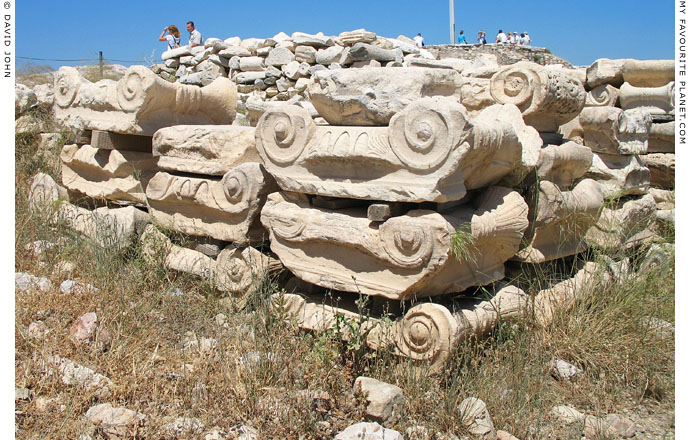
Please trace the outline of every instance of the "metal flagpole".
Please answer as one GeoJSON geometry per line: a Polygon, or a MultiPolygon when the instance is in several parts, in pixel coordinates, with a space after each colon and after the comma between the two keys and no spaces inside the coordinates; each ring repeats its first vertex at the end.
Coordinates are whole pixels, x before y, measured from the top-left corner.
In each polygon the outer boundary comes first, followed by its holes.
{"type": "Polygon", "coordinates": [[[455,27],[454,6],[454,0],[449,0],[449,4],[450,12],[449,11],[450,19],[450,44],[454,44],[455,32],[455,27]]]}

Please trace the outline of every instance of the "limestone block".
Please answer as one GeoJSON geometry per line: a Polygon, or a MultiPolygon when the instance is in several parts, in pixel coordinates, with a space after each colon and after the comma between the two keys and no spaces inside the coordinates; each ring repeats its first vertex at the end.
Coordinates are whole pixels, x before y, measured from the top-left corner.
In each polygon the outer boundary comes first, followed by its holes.
{"type": "Polygon", "coordinates": [[[415,42],[404,41],[398,38],[399,39],[386,38],[391,44],[394,49],[399,49],[405,54],[420,54],[420,48],[416,46],[415,42]]]}
{"type": "Polygon", "coordinates": [[[325,36],[322,32],[317,33],[319,34],[313,35],[301,32],[294,32],[291,37],[294,44],[298,46],[301,45],[311,46],[316,48],[329,47],[335,45],[335,43],[333,39],[325,36]]]}
{"type": "Polygon", "coordinates": [[[590,227],[596,223],[599,217],[599,212],[604,201],[604,197],[598,182],[586,178],[576,185],[572,191],[562,191],[554,184],[545,180],[539,182],[535,197],[531,198],[529,205],[531,216],[529,229],[525,234],[524,247],[511,259],[518,261],[533,263],[541,263],[579,253],[586,250],[587,246],[584,237],[590,227]]]}
{"type": "Polygon", "coordinates": [[[103,80],[93,83],[83,78],[75,68],[62,66],[55,76],[55,116],[57,121],[64,125],[80,129],[102,130],[128,134],[152,135],[157,129],[167,126],[181,124],[231,124],[234,118],[237,95],[236,87],[228,78],[218,78],[209,85],[201,88],[164,81],[145,66],[131,66],[119,81],[103,80]]]}
{"type": "Polygon", "coordinates": [[[675,208],[675,192],[670,190],[666,190],[655,188],[650,188],[648,193],[653,196],[655,201],[657,205],[657,210],[667,210],[675,208]]]}
{"type": "Polygon", "coordinates": [[[248,50],[250,53],[255,54],[257,49],[265,46],[265,39],[255,38],[248,38],[240,41],[240,46],[248,50]]]}
{"type": "Polygon", "coordinates": [[[667,122],[665,123],[653,123],[650,128],[649,135],[647,153],[675,153],[675,122],[667,122]]]}
{"type": "Polygon", "coordinates": [[[40,211],[46,209],[51,209],[58,200],[68,200],[68,193],[67,189],[58,185],[51,176],[43,173],[38,173],[33,178],[29,193],[29,205],[33,211],[40,211]]]}
{"type": "Polygon", "coordinates": [[[615,87],[619,87],[624,83],[623,74],[623,66],[627,59],[619,59],[613,60],[605,58],[597,59],[588,69],[587,67],[586,76],[587,86],[591,89],[603,84],[609,84],[615,87]]]}
{"type": "Polygon", "coordinates": [[[655,219],[656,204],[652,195],[647,194],[641,197],[633,198],[611,208],[604,208],[598,222],[587,232],[586,239],[589,245],[599,248],[607,252],[620,252],[643,243],[651,239],[653,235],[652,229],[655,219]]]}
{"type": "Polygon", "coordinates": [[[201,63],[203,61],[207,60],[208,58],[212,53],[212,49],[208,48],[201,51],[194,55],[192,64],[197,65],[201,63]]]}
{"type": "Polygon", "coordinates": [[[272,37],[271,39],[276,42],[279,43],[283,41],[291,39],[289,38],[291,37],[282,31],[272,37]]]}
{"type": "Polygon", "coordinates": [[[442,69],[408,68],[385,69],[373,68],[326,70],[313,72],[312,81],[307,89],[312,102],[320,115],[333,125],[355,125],[360,126],[387,125],[394,114],[400,111],[413,100],[427,96],[453,96],[456,92],[456,82],[459,76],[456,71],[442,69]]]}
{"type": "Polygon", "coordinates": [[[398,49],[388,50],[390,49],[384,49],[377,46],[364,43],[356,43],[350,50],[350,55],[353,61],[363,61],[376,60],[381,62],[396,61],[402,62],[403,58],[402,50],[398,49]]]}
{"type": "Polygon", "coordinates": [[[170,59],[165,61],[165,66],[168,68],[177,69],[180,65],[179,59],[170,59]]]}
{"type": "Polygon", "coordinates": [[[101,207],[92,211],[64,202],[59,204],[52,220],[56,223],[62,224],[85,237],[103,248],[112,248],[116,250],[122,250],[129,247],[133,243],[136,236],[143,231],[144,226],[150,219],[149,214],[132,206],[121,208],[113,208],[101,207]]]}
{"type": "Polygon", "coordinates": [[[674,81],[675,77],[675,65],[674,60],[639,60],[629,59],[624,62],[622,70],[623,80],[633,86],[640,87],[658,87],[663,86],[670,82],[674,81]]]}
{"type": "Polygon", "coordinates": [[[462,199],[467,190],[494,184],[518,168],[523,168],[522,150],[537,151],[532,166],[536,165],[541,140],[537,136],[521,135],[527,130],[516,108],[509,105],[486,109],[487,115],[471,121],[463,107],[451,98],[420,98],[394,116],[389,127],[352,127],[315,125],[306,109],[288,106],[265,112],[257,124],[256,145],[263,162],[283,190],[326,196],[399,202],[444,202],[462,199]],[[537,142],[531,146],[520,143],[537,142]]]}
{"type": "Polygon", "coordinates": [[[330,65],[331,63],[338,62],[345,49],[344,47],[335,45],[325,49],[319,49],[315,55],[315,59],[316,63],[324,65],[330,65]]]}
{"type": "Polygon", "coordinates": [[[210,37],[209,39],[208,37],[204,43],[204,48],[206,48],[206,49],[214,47],[214,45],[218,44],[222,44],[223,41],[221,39],[213,37],[210,37]]]}
{"type": "Polygon", "coordinates": [[[276,81],[276,85],[278,92],[285,92],[295,85],[295,82],[290,80],[286,78],[282,78],[276,81]]]}
{"type": "Polygon", "coordinates": [[[378,68],[382,67],[380,62],[375,60],[371,60],[369,61],[359,61],[353,62],[351,66],[352,68],[356,68],[371,67],[378,68]]]}
{"type": "Polygon", "coordinates": [[[335,436],[333,440],[403,440],[403,436],[398,431],[391,429],[387,429],[375,422],[360,422],[349,426],[335,436]]]}
{"type": "Polygon", "coordinates": [[[560,134],[567,140],[575,142],[579,144],[584,144],[584,131],[580,122],[579,116],[564,124],[559,127],[558,132],[560,134]]]}
{"type": "Polygon", "coordinates": [[[587,93],[585,100],[585,107],[596,107],[605,106],[616,107],[618,102],[620,90],[608,84],[603,84],[594,88],[587,93]]]}
{"type": "Polygon", "coordinates": [[[19,83],[15,83],[15,115],[19,115],[37,104],[37,98],[33,90],[28,87],[24,85],[19,83]]]}
{"type": "Polygon", "coordinates": [[[592,164],[593,156],[591,149],[571,141],[559,145],[550,145],[541,149],[538,161],[536,168],[537,176],[541,179],[547,180],[562,188],[570,187],[574,181],[580,178],[588,171],[592,164]]]}
{"type": "Polygon", "coordinates": [[[48,108],[53,106],[55,96],[52,82],[47,84],[42,84],[36,85],[33,89],[34,93],[36,96],[38,105],[44,107],[48,108]]]}
{"type": "Polygon", "coordinates": [[[233,79],[235,83],[242,84],[253,84],[258,79],[263,79],[267,77],[265,71],[252,71],[250,72],[244,72],[236,74],[233,79]]]}
{"type": "Polygon", "coordinates": [[[147,225],[146,229],[142,235],[141,240],[145,254],[153,257],[160,251],[164,257],[164,265],[169,269],[192,274],[212,283],[214,287],[221,291],[246,295],[254,291],[261,283],[266,275],[271,269],[275,271],[280,264],[252,247],[238,248],[231,246],[225,247],[214,260],[201,252],[175,245],[152,225],[147,225]]]}
{"type": "Polygon", "coordinates": [[[305,62],[311,64],[316,63],[316,55],[317,51],[314,47],[308,46],[298,46],[295,48],[294,59],[299,62],[305,62]]]}
{"type": "Polygon", "coordinates": [[[257,56],[265,58],[270,52],[273,48],[274,47],[269,46],[267,47],[260,48],[256,50],[256,54],[257,56]]]}
{"type": "Polygon", "coordinates": [[[253,238],[250,229],[269,192],[277,190],[274,182],[259,163],[245,163],[229,171],[219,180],[191,177],[176,176],[160,171],[150,180],[146,190],[150,211],[154,219],[161,224],[174,230],[196,236],[209,236],[215,239],[243,244],[253,238]]]}
{"type": "Polygon", "coordinates": [[[191,55],[191,47],[187,45],[176,48],[167,50],[162,53],[161,58],[164,61],[175,58],[179,58],[179,57],[191,55]]]}
{"type": "Polygon", "coordinates": [[[366,208],[353,208],[342,211],[330,211],[311,207],[306,197],[279,193],[270,194],[261,214],[261,221],[269,231],[272,250],[286,267],[302,280],[328,288],[366,294],[396,300],[439,295],[463,290],[468,287],[487,284],[503,278],[505,261],[517,252],[522,235],[527,226],[527,206],[519,194],[506,188],[490,187],[476,200],[476,210],[466,204],[443,215],[429,210],[413,210],[402,216],[393,217],[373,228],[366,216],[366,208]],[[466,252],[451,253],[451,242],[456,230],[461,229],[468,231],[466,252]]]}
{"type": "Polygon", "coordinates": [[[633,109],[643,109],[654,115],[662,115],[674,113],[675,105],[674,96],[675,82],[670,82],[665,85],[657,87],[637,87],[633,86],[628,83],[624,83],[620,89],[620,103],[622,108],[626,110],[633,109]]]}
{"type": "Polygon", "coordinates": [[[644,194],[649,187],[650,181],[650,171],[641,161],[638,155],[633,155],[625,156],[600,153],[594,153],[591,167],[584,176],[596,180],[601,184],[603,193],[605,198],[616,196],[635,194],[644,194]]]}
{"type": "Polygon", "coordinates": [[[208,61],[217,65],[222,68],[227,69],[229,68],[229,59],[224,57],[221,57],[217,55],[213,55],[209,56],[208,61]]]}
{"type": "Polygon", "coordinates": [[[158,167],[163,170],[214,176],[222,176],[233,168],[247,162],[260,162],[259,156],[255,146],[255,129],[251,127],[235,126],[200,126],[178,125],[157,130],[153,138],[153,156],[158,157],[158,167]]]}
{"type": "Polygon", "coordinates": [[[343,32],[339,34],[339,39],[341,43],[346,46],[351,46],[357,43],[371,43],[375,41],[377,36],[374,32],[369,32],[362,28],[356,30],[343,32]]]}
{"type": "Polygon", "coordinates": [[[534,313],[537,322],[543,326],[549,326],[553,321],[555,314],[559,309],[564,310],[570,309],[575,303],[577,299],[587,295],[604,279],[606,268],[594,262],[587,262],[582,269],[580,269],[574,277],[561,282],[548,289],[542,290],[537,294],[533,301],[534,313]]]}
{"type": "Polygon", "coordinates": [[[211,70],[203,70],[199,72],[188,73],[187,75],[182,76],[179,80],[179,84],[191,85],[198,86],[207,86],[211,84],[215,79],[220,77],[224,78],[224,73],[219,72],[217,69],[221,69],[220,67],[212,64],[211,65],[215,68],[211,70]],[[211,71],[215,69],[215,73],[211,71]]]}
{"type": "Polygon", "coordinates": [[[402,389],[394,385],[390,384],[369,377],[361,376],[355,380],[354,391],[360,393],[365,396],[367,401],[366,414],[368,419],[381,423],[385,426],[393,426],[402,416],[404,410],[405,402],[402,389]]]}
{"type": "Polygon", "coordinates": [[[652,153],[654,154],[640,155],[639,157],[641,161],[650,171],[650,184],[656,187],[671,189],[675,188],[675,153],[652,153]]]}
{"type": "Polygon", "coordinates": [[[264,59],[260,57],[256,56],[249,57],[240,57],[240,68],[243,72],[252,71],[263,71],[265,68],[264,63],[264,59]]]}
{"type": "Polygon", "coordinates": [[[483,439],[492,440],[496,440],[496,434],[494,426],[486,406],[485,402],[477,398],[471,397],[462,401],[458,406],[457,411],[461,422],[467,429],[470,433],[483,439]]]}
{"type": "Polygon", "coordinates": [[[277,47],[281,47],[287,49],[293,53],[294,53],[296,46],[296,44],[291,40],[284,40],[279,43],[277,47]]]}
{"type": "Polygon", "coordinates": [[[189,56],[184,56],[179,58],[178,61],[178,65],[181,64],[187,66],[192,66],[194,65],[193,58],[191,55],[189,56]]]}
{"type": "Polygon", "coordinates": [[[241,40],[241,38],[236,36],[234,37],[230,37],[222,41],[224,43],[229,46],[240,46],[241,40]]]}
{"type": "Polygon", "coordinates": [[[299,92],[303,92],[307,89],[309,82],[310,81],[306,78],[298,78],[295,84],[295,89],[299,92]]]}
{"type": "Polygon", "coordinates": [[[92,198],[112,200],[121,203],[127,203],[146,204],[145,189],[148,181],[154,173],[158,171],[156,158],[150,153],[131,151],[98,149],[88,145],[79,146],[75,144],[63,146],[60,156],[62,167],[62,183],[70,190],[82,193],[92,198]]]}
{"type": "Polygon", "coordinates": [[[419,57],[414,57],[407,60],[407,65],[411,67],[421,67],[438,68],[453,69],[459,72],[463,72],[467,68],[472,65],[472,61],[463,59],[446,58],[439,60],[431,60],[419,57]]]}
{"type": "Polygon", "coordinates": [[[491,95],[497,103],[508,103],[516,105],[521,111],[526,124],[534,127],[541,132],[556,132],[559,126],[576,117],[583,108],[586,94],[582,85],[560,69],[549,69],[535,63],[527,62],[520,62],[503,67],[491,78],[490,89],[491,95]]]}
{"type": "Polygon", "coordinates": [[[251,57],[251,52],[244,47],[236,46],[229,46],[218,52],[218,56],[229,59],[236,56],[239,57],[251,57]]]}
{"type": "Polygon", "coordinates": [[[649,134],[652,123],[651,115],[643,110],[623,110],[613,107],[587,107],[582,110],[579,117],[580,124],[583,129],[584,144],[596,152],[625,155],[640,154],[646,153],[649,134]]]}
{"type": "Polygon", "coordinates": [[[291,62],[282,66],[282,73],[288,78],[292,80],[297,80],[301,76],[300,69],[301,64],[295,60],[291,62]]]}

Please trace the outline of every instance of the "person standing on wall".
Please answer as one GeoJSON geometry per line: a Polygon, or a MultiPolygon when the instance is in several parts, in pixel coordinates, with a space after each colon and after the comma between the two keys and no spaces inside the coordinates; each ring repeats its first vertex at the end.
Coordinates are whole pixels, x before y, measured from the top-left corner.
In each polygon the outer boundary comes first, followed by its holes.
{"type": "Polygon", "coordinates": [[[188,21],[186,26],[188,31],[190,33],[189,42],[190,47],[202,46],[202,37],[199,31],[195,29],[194,22],[192,21],[188,21]]]}
{"type": "Polygon", "coordinates": [[[464,30],[460,30],[458,40],[458,44],[467,44],[466,39],[466,37],[464,33],[464,30]]]}
{"type": "Polygon", "coordinates": [[[159,41],[167,42],[168,46],[168,50],[180,47],[181,40],[180,39],[180,33],[178,29],[175,25],[170,25],[172,26],[165,27],[162,33],[159,38],[159,41]],[[167,31],[170,34],[165,35],[167,31]]]}
{"type": "Polygon", "coordinates": [[[413,39],[415,43],[418,47],[423,47],[424,45],[424,39],[421,35],[421,33],[418,33],[413,39]]]}

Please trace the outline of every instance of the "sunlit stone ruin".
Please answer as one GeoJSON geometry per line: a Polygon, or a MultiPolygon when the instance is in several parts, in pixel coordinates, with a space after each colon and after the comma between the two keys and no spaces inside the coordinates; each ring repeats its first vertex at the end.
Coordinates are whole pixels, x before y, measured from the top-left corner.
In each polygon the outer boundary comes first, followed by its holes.
{"type": "Polygon", "coordinates": [[[200,47],[185,46],[164,52],[161,65],[130,67],[121,79],[90,82],[72,67],[61,67],[50,92],[42,91],[38,104],[52,108],[56,121],[73,132],[75,141],[63,147],[61,182],[39,173],[30,191],[31,205],[100,245],[124,249],[136,243],[170,269],[194,274],[228,295],[251,295],[268,276],[277,278],[282,290],[270,298],[277,311],[294,316],[301,327],[318,332],[335,327],[339,315],[359,320],[370,348],[390,347],[398,355],[441,365],[463,341],[488,334],[500,320],[534,319],[543,326],[595,283],[614,282],[627,249],[643,249],[658,240],[658,229],[674,223],[674,61],[667,60],[600,59],[581,69],[543,52],[510,47],[454,52],[447,48],[418,48],[408,37],[385,38],[361,29],[334,36],[281,33],[270,38],[210,38],[200,47]],[[576,268],[566,275],[558,271],[536,296],[530,296],[514,282],[515,274],[554,270],[562,261],[576,268]],[[597,248],[613,256],[608,263],[589,258],[597,248]]]}

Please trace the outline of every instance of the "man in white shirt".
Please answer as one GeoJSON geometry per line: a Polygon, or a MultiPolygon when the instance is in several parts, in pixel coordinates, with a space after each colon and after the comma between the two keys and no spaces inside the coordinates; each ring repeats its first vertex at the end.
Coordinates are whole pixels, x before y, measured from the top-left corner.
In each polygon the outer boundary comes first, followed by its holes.
{"type": "Polygon", "coordinates": [[[421,35],[421,33],[418,33],[413,39],[415,43],[418,47],[423,47],[424,45],[424,39],[421,35]]]}
{"type": "Polygon", "coordinates": [[[503,31],[499,29],[496,39],[495,43],[505,43],[509,40],[508,39],[506,35],[503,31]]]}
{"type": "Polygon", "coordinates": [[[531,39],[527,32],[525,32],[524,35],[524,44],[526,45],[530,45],[531,41],[531,39]]]}
{"type": "Polygon", "coordinates": [[[202,45],[202,37],[199,31],[196,30],[193,21],[188,21],[186,26],[188,31],[189,33],[190,31],[189,43],[190,47],[194,47],[202,45]]]}

